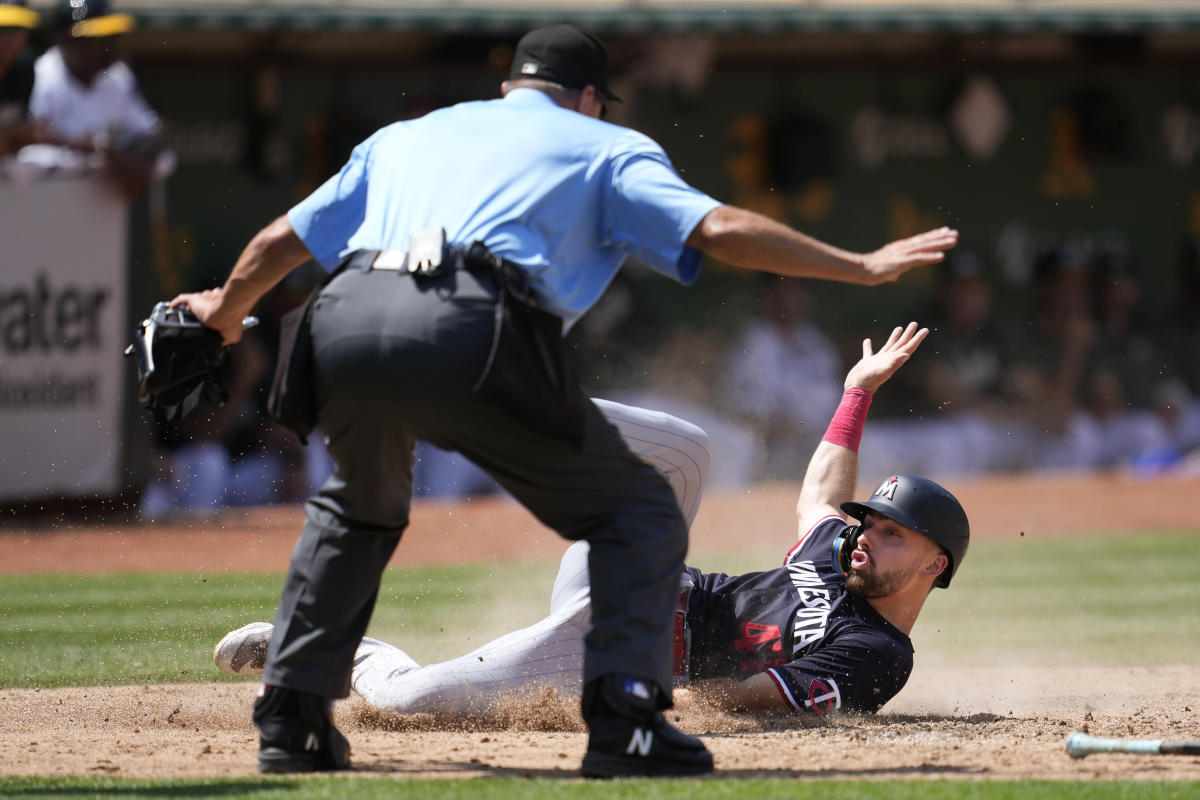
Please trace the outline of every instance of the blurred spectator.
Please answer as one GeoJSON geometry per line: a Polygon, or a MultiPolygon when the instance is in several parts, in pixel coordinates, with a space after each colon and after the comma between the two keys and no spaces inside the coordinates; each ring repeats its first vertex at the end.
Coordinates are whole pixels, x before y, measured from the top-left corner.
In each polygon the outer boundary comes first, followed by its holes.
{"type": "Polygon", "coordinates": [[[1159,389],[1171,371],[1167,357],[1136,324],[1136,313],[1141,287],[1131,254],[1123,243],[1106,243],[1093,252],[1090,262],[1096,335],[1083,383],[1083,418],[1080,422],[1081,437],[1091,449],[1087,459],[1091,466],[1106,468],[1120,467],[1151,452],[1160,451],[1167,443],[1167,431],[1152,409],[1159,389]]]}
{"type": "Polygon", "coordinates": [[[1051,469],[1091,467],[1095,456],[1095,443],[1079,407],[1082,384],[1096,334],[1092,308],[1092,286],[1089,266],[1081,251],[1063,246],[1042,254],[1035,263],[1031,299],[1031,313],[1017,332],[1014,361],[1005,378],[1005,402],[1019,415],[1012,434],[1017,451],[1014,466],[1051,469]]]}
{"type": "Polygon", "coordinates": [[[567,344],[582,385],[589,394],[607,398],[612,392],[629,389],[632,381],[640,384],[649,341],[655,339],[654,330],[658,323],[654,317],[652,304],[645,303],[636,279],[630,276],[631,269],[625,267],[614,279],[605,293],[593,308],[574,324],[567,335],[567,344]]]}
{"type": "Polygon", "coordinates": [[[1193,397],[1200,397],[1200,235],[1189,239],[1185,245],[1181,262],[1180,299],[1181,324],[1182,334],[1178,340],[1178,362],[1181,366],[1181,376],[1186,388],[1193,397]]]}
{"type": "Polygon", "coordinates": [[[940,267],[935,307],[917,319],[929,327],[933,337],[930,341],[937,358],[930,358],[916,371],[926,409],[952,413],[994,410],[1000,398],[1010,354],[993,317],[993,288],[985,274],[982,261],[971,251],[951,251],[940,267]]]}
{"type": "Polygon", "coordinates": [[[415,451],[415,462],[413,470],[413,499],[429,498],[434,499],[479,496],[502,492],[501,487],[485,472],[461,454],[440,449],[424,441],[418,441],[415,451]]]}
{"type": "Polygon", "coordinates": [[[1147,411],[1153,405],[1158,387],[1173,371],[1164,349],[1158,348],[1137,324],[1136,312],[1141,293],[1140,281],[1131,255],[1124,246],[1111,245],[1101,249],[1092,259],[1093,288],[1097,333],[1091,369],[1110,372],[1121,384],[1121,391],[1130,406],[1147,411]]]}
{"type": "Polygon", "coordinates": [[[1125,392],[1125,385],[1116,372],[1106,368],[1097,368],[1089,374],[1086,382],[1085,401],[1082,418],[1079,422],[1081,447],[1087,447],[1085,458],[1088,466],[1111,469],[1123,466],[1154,452],[1161,452],[1169,443],[1167,431],[1160,419],[1148,409],[1130,407],[1125,392]]]}
{"type": "Polygon", "coordinates": [[[932,475],[951,475],[1005,469],[1014,459],[1012,430],[1014,421],[1002,398],[1011,351],[993,316],[993,287],[978,256],[969,250],[954,250],[938,268],[938,283],[933,306],[915,317],[932,331],[922,356],[910,367],[905,416],[877,420],[859,456],[865,472],[875,463],[874,471],[902,470],[932,475]]]}
{"type": "Polygon", "coordinates": [[[755,428],[763,440],[771,443],[763,478],[789,480],[802,478],[812,451],[825,429],[821,421],[831,416],[842,396],[842,369],[834,342],[809,319],[810,295],[806,281],[765,274],[761,276],[762,316],[750,319],[727,353],[722,400],[732,417],[755,428]]]}
{"type": "Polygon", "coordinates": [[[1184,384],[1177,380],[1170,380],[1160,385],[1154,405],[1154,412],[1165,434],[1165,442],[1142,452],[1129,463],[1132,473],[1136,475],[1149,476],[1166,473],[1180,473],[1190,475],[1200,475],[1200,401],[1188,392],[1184,384]]]}
{"type": "MultiPolygon", "coordinates": [[[[298,269],[260,301],[255,310],[261,324],[249,330],[231,351],[231,363],[225,378],[230,397],[223,407],[190,417],[175,425],[156,424],[155,439],[159,468],[143,492],[140,511],[145,519],[211,516],[224,507],[300,501],[315,493],[333,469],[319,430],[313,432],[306,447],[290,432],[273,424],[265,407],[278,346],[279,317],[303,302],[326,273],[313,261],[307,269],[298,269]]],[[[212,277],[199,273],[192,281],[206,286],[212,277]]]]}
{"type": "Polygon", "coordinates": [[[316,491],[329,473],[330,465],[319,436],[313,436],[305,449],[291,433],[270,423],[263,402],[270,365],[274,362],[256,329],[251,329],[231,352],[231,361],[226,383],[230,395],[225,405],[206,414],[196,414],[177,424],[157,424],[155,433],[158,470],[141,494],[140,511],[145,520],[212,516],[223,507],[299,501],[316,491]]]}
{"type": "MultiPolygon", "coordinates": [[[[724,378],[720,346],[714,334],[706,331],[685,328],[680,330],[649,358],[646,364],[645,380],[642,388],[616,394],[607,398],[617,402],[672,414],[700,427],[709,435],[713,458],[707,485],[718,490],[744,487],[761,477],[765,453],[764,441],[759,430],[715,410],[715,390],[724,378]]],[[[772,445],[782,450],[787,443],[779,442],[772,445]]]]}
{"type": "Polygon", "coordinates": [[[28,105],[33,86],[34,56],[29,44],[30,32],[38,26],[39,16],[27,7],[27,0],[0,0],[0,158],[11,155],[27,144],[38,140],[40,129],[28,121],[28,105]]]}
{"type": "Polygon", "coordinates": [[[173,167],[173,156],[163,148],[159,118],[142,97],[131,69],[118,58],[117,46],[121,35],[131,30],[135,22],[131,16],[113,12],[107,0],[61,0],[50,15],[49,27],[54,45],[37,60],[29,113],[32,120],[46,125],[53,148],[28,148],[21,155],[22,160],[46,168],[79,169],[97,167],[104,170],[126,197],[139,197],[153,177],[166,175],[173,167]]]}

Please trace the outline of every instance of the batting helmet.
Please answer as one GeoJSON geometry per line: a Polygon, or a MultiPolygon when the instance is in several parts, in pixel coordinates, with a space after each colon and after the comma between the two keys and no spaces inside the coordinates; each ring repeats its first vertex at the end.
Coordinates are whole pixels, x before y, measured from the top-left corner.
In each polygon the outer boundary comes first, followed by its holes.
{"type": "MultiPolygon", "coordinates": [[[[901,474],[891,476],[880,483],[869,499],[863,502],[845,502],[840,505],[842,510],[861,522],[868,511],[874,511],[925,536],[940,546],[948,556],[949,563],[937,581],[936,586],[947,587],[966,554],[969,543],[969,524],[962,506],[950,492],[932,480],[912,475],[901,474]]],[[[839,538],[839,544],[835,544],[835,562],[843,554],[847,557],[853,549],[853,541],[839,538]]]]}

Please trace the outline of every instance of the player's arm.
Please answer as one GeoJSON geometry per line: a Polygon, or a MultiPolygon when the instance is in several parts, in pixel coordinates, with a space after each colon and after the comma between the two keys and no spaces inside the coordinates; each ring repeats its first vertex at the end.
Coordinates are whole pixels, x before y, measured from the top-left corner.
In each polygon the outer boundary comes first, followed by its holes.
{"type": "Polygon", "coordinates": [[[863,341],[863,356],[849,371],[844,383],[845,394],[822,440],[817,447],[807,469],[797,504],[797,514],[801,539],[822,517],[840,514],[838,504],[851,498],[856,488],[858,465],[858,449],[871,399],[875,391],[892,376],[913,353],[928,334],[928,329],[919,328],[914,321],[905,328],[895,328],[887,341],[877,352],[873,352],[870,338],[863,341]]]}
{"type": "Polygon", "coordinates": [[[816,653],[811,653],[743,680],[717,679],[694,681],[682,692],[676,689],[675,698],[679,704],[691,703],[716,710],[762,713],[810,713],[821,716],[837,709],[873,713],[894,697],[905,684],[912,668],[912,652],[883,631],[861,628],[838,635],[833,642],[823,642],[816,653]]]}
{"type": "Polygon", "coordinates": [[[288,217],[284,214],[269,224],[253,237],[240,256],[224,286],[200,292],[179,294],[171,302],[172,307],[186,304],[203,324],[220,332],[227,344],[235,343],[242,337],[242,319],[249,314],[258,300],[292,270],[312,257],[309,250],[293,229],[288,217]]]}
{"type": "Polygon", "coordinates": [[[692,682],[685,690],[675,689],[676,704],[686,704],[689,700],[699,705],[721,711],[740,711],[764,713],[775,712],[785,713],[792,710],[780,692],[773,679],[767,673],[759,673],[745,680],[723,679],[709,679],[692,682]]]}
{"type": "Polygon", "coordinates": [[[813,238],[760,214],[725,204],[710,211],[689,235],[686,243],[693,248],[734,266],[796,277],[808,277],[865,285],[873,285],[893,281],[911,268],[941,262],[945,252],[957,244],[958,231],[944,227],[892,242],[875,251],[863,254],[843,250],[813,238]]]}

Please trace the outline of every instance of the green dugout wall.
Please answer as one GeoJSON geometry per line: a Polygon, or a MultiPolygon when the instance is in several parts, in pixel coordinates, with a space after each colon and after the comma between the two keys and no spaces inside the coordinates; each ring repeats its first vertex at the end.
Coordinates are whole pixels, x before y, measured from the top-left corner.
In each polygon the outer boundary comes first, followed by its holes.
{"type": "MultiPolygon", "coordinates": [[[[720,198],[763,211],[848,248],[865,249],[930,226],[950,224],[962,230],[962,246],[980,255],[996,287],[1000,310],[1016,325],[1027,313],[1029,275],[1038,251],[1065,244],[1080,252],[1112,244],[1129,250],[1143,282],[1139,320],[1165,348],[1181,335],[1183,250],[1200,231],[1200,15],[1193,4],[1160,4],[1175,16],[1129,13],[1145,4],[1100,4],[1124,7],[1126,16],[921,18],[845,16],[818,24],[762,12],[727,26],[713,23],[712,12],[663,24],[636,16],[570,17],[601,32],[609,43],[624,104],[613,117],[658,139],[689,181],[720,198]]],[[[514,42],[526,26],[558,18],[556,14],[497,15],[461,24],[383,16],[368,24],[309,24],[272,3],[274,17],[138,15],[144,25],[123,44],[148,98],[164,119],[180,163],[159,203],[144,200],[132,210],[129,323],[158,297],[219,281],[251,234],[336,170],[352,146],[380,125],[459,100],[496,95],[514,42]]],[[[673,333],[694,329],[721,336],[756,308],[757,285],[744,275],[710,263],[698,285],[687,290],[631,270],[629,282],[638,314],[620,333],[647,352],[673,333]]],[[[934,272],[926,270],[888,287],[868,290],[829,284],[814,286],[813,315],[848,348],[867,332],[919,313],[930,296],[934,272]]],[[[592,371],[596,390],[637,381],[644,365],[628,355],[592,371]]],[[[581,342],[586,359],[598,350],[581,342]]]]}
{"type": "MultiPolygon", "coordinates": [[[[609,36],[627,102],[614,116],[660,140],[687,179],[718,197],[765,211],[848,247],[865,248],[930,225],[955,224],[1010,298],[1026,283],[1034,251],[1065,240],[1086,248],[1103,239],[1124,241],[1143,273],[1146,316],[1166,324],[1178,297],[1179,254],[1187,238],[1200,232],[1200,47],[1149,44],[1139,36],[1037,37],[877,34],[718,36],[684,34],[664,37],[609,36]]],[[[169,37],[158,47],[146,31],[128,44],[147,97],[167,121],[180,166],[168,185],[166,210],[156,224],[154,252],[141,258],[166,289],[224,272],[248,236],[338,167],[352,145],[376,127],[459,99],[495,95],[512,37],[400,33],[366,35],[357,50],[353,35],[322,44],[237,34],[169,37]]],[[[885,302],[904,303],[921,292],[928,275],[905,280],[885,302]]]]}

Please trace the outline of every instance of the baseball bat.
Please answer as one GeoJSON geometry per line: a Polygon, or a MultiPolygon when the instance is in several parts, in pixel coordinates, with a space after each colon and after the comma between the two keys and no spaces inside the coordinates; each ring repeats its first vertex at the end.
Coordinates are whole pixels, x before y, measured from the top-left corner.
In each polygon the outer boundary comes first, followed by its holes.
{"type": "Polygon", "coordinates": [[[1142,739],[1119,739],[1094,737],[1081,732],[1073,732],[1067,738],[1066,743],[1068,754],[1073,758],[1082,758],[1090,754],[1119,752],[1124,753],[1163,755],[1200,755],[1200,741],[1187,741],[1171,742],[1162,740],[1142,739]]]}

